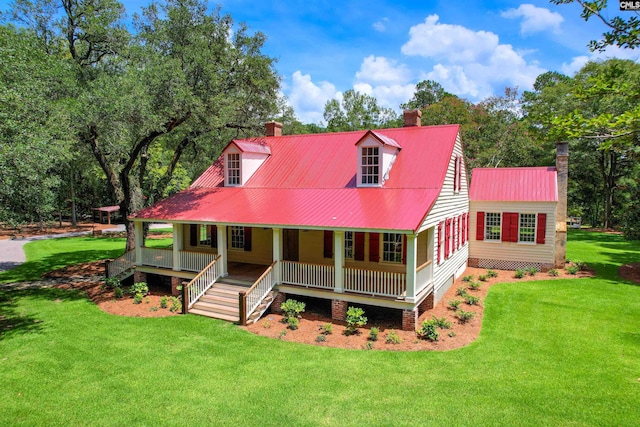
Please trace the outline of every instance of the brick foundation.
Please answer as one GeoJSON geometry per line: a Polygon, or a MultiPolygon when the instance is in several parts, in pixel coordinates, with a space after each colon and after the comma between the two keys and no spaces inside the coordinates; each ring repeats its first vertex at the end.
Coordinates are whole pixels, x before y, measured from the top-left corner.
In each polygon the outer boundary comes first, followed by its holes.
{"type": "Polygon", "coordinates": [[[338,321],[345,321],[348,307],[348,302],[340,300],[332,300],[332,307],[331,305],[332,313],[332,319],[338,321]]]}
{"type": "Polygon", "coordinates": [[[282,313],[281,305],[285,302],[286,298],[286,294],[282,292],[277,292],[271,305],[271,311],[275,313],[282,313]]]}
{"type": "Polygon", "coordinates": [[[136,270],[134,272],[134,283],[145,282],[146,284],[147,280],[147,273],[136,270]]]}
{"type": "Polygon", "coordinates": [[[419,315],[423,313],[428,310],[433,309],[435,306],[435,297],[433,292],[430,294],[419,304],[418,309],[418,313],[419,315]]]}
{"type": "Polygon", "coordinates": [[[178,288],[179,286],[183,285],[183,281],[184,279],[177,277],[171,277],[171,292],[173,296],[178,296],[182,293],[181,292],[178,288]]]}
{"type": "Polygon", "coordinates": [[[409,331],[415,331],[418,321],[418,310],[417,308],[413,310],[402,310],[402,330],[409,331]]]}
{"type": "Polygon", "coordinates": [[[467,263],[468,267],[472,267],[477,268],[479,267],[479,259],[477,258],[468,258],[468,259],[467,263]]]}

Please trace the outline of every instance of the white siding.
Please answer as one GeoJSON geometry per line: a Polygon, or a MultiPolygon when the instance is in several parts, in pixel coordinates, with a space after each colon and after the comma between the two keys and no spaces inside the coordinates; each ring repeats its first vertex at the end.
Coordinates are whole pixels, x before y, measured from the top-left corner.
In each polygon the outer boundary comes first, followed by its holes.
{"type": "MultiPolygon", "coordinates": [[[[441,262],[438,266],[437,257],[437,246],[438,242],[437,229],[438,223],[447,219],[459,216],[469,211],[467,172],[463,159],[461,163],[462,174],[461,181],[461,187],[458,192],[454,192],[454,182],[455,160],[456,156],[463,157],[462,146],[459,134],[450,160],[444,183],[436,202],[421,226],[420,231],[435,227],[434,231],[433,248],[434,269],[433,271],[435,300],[436,304],[453,282],[452,278],[463,273],[468,257],[469,241],[462,245],[448,259],[444,259],[444,250],[441,251],[441,262]]],[[[457,232],[457,227],[453,238],[455,243],[457,232]]]]}
{"type": "Polygon", "coordinates": [[[490,202],[472,201],[471,206],[470,231],[470,244],[469,257],[479,259],[554,264],[556,203],[552,202],[490,202]],[[477,212],[492,212],[547,213],[545,240],[545,244],[484,241],[476,241],[477,219],[477,212]]]}

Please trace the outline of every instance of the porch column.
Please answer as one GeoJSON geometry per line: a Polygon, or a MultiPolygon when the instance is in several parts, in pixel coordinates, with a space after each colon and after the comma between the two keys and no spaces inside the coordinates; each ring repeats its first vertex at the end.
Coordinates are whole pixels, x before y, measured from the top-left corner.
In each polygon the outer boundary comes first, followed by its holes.
{"type": "Polygon", "coordinates": [[[277,263],[274,270],[274,279],[275,283],[281,283],[281,267],[280,260],[281,262],[283,257],[282,234],[282,228],[273,228],[272,231],[273,258],[273,261],[277,263]]]}
{"type": "Polygon", "coordinates": [[[220,270],[223,277],[228,276],[227,261],[227,225],[217,225],[217,243],[218,255],[220,255],[220,260],[218,261],[220,264],[220,270]]]}
{"type": "Polygon", "coordinates": [[[134,221],[134,227],[135,259],[135,265],[142,265],[142,261],[143,259],[142,255],[143,239],[144,241],[143,223],[140,221],[134,221]]]}
{"type": "Polygon", "coordinates": [[[407,235],[406,262],[406,295],[405,300],[409,302],[415,302],[415,297],[416,272],[417,264],[417,249],[416,244],[417,236],[414,234],[407,235]]]}
{"type": "Polygon", "coordinates": [[[344,289],[343,279],[344,275],[343,271],[344,265],[344,231],[339,231],[335,230],[334,233],[334,270],[335,276],[334,280],[335,284],[334,291],[340,293],[344,293],[344,289]]]}
{"type": "Polygon", "coordinates": [[[181,271],[180,253],[183,249],[183,229],[184,231],[183,224],[173,223],[173,271],[181,271]]]}

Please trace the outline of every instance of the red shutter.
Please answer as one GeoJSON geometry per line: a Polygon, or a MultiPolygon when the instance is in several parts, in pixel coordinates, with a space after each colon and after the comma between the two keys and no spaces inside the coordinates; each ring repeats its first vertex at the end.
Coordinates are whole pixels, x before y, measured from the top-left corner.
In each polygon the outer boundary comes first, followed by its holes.
{"type": "Polygon", "coordinates": [[[456,245],[456,249],[458,249],[460,248],[461,240],[461,226],[462,218],[460,214],[457,218],[457,230],[456,245]]]}
{"type": "Polygon", "coordinates": [[[198,245],[198,225],[194,224],[190,224],[190,246],[194,247],[198,245]]]}
{"type": "Polygon", "coordinates": [[[460,156],[459,158],[458,177],[458,190],[461,191],[462,174],[463,166],[463,156],[460,156]]]}
{"type": "Polygon", "coordinates": [[[451,219],[446,219],[445,224],[445,239],[444,256],[445,260],[449,258],[450,250],[451,238],[450,234],[451,228],[451,219]]]}
{"type": "Polygon", "coordinates": [[[536,236],[536,243],[539,244],[545,244],[546,224],[546,219],[547,215],[544,213],[538,213],[537,217],[536,236]]]}
{"type": "Polygon", "coordinates": [[[251,251],[252,249],[252,228],[250,227],[244,227],[244,251],[251,251]]]}
{"type": "Polygon", "coordinates": [[[378,233],[370,233],[369,236],[369,262],[380,262],[380,257],[379,242],[380,234],[378,233]]]}
{"type": "Polygon", "coordinates": [[[484,219],[485,215],[484,212],[477,212],[476,231],[476,240],[483,241],[485,232],[484,228],[485,224],[484,219]]]}
{"type": "Polygon", "coordinates": [[[213,248],[217,248],[217,226],[215,225],[211,225],[211,247],[213,248]]]}
{"type": "Polygon", "coordinates": [[[328,230],[324,230],[324,248],[323,250],[324,254],[324,258],[332,258],[333,256],[333,231],[328,230]]]}
{"type": "Polygon", "coordinates": [[[441,262],[442,258],[442,247],[443,235],[442,237],[443,229],[443,223],[441,220],[438,224],[437,234],[437,260],[438,266],[441,262]]]}
{"type": "Polygon", "coordinates": [[[407,256],[407,235],[403,235],[403,246],[402,259],[402,263],[405,264],[406,264],[407,256]]]}
{"type": "Polygon", "coordinates": [[[462,216],[462,224],[461,243],[464,247],[464,245],[466,241],[466,213],[463,213],[462,216]]]}
{"type": "Polygon", "coordinates": [[[354,260],[359,261],[365,261],[365,250],[364,252],[365,244],[365,234],[362,232],[354,232],[354,260]]]}
{"type": "MultiPolygon", "coordinates": [[[[470,215],[471,214],[467,213],[466,218],[466,241],[469,241],[470,229],[470,215]]],[[[484,218],[483,221],[484,223],[484,218]]]]}
{"type": "Polygon", "coordinates": [[[458,186],[457,188],[458,182],[458,169],[459,157],[457,156],[455,157],[454,166],[454,178],[453,182],[454,192],[457,192],[458,190],[458,186]]]}
{"type": "Polygon", "coordinates": [[[506,212],[502,214],[502,233],[501,240],[504,242],[518,242],[518,213],[510,213],[506,212]]]}

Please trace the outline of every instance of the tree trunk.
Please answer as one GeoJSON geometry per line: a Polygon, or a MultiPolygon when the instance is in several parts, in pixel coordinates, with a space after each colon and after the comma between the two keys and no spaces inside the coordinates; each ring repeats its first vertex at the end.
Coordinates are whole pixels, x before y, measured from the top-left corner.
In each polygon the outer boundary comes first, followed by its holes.
{"type": "Polygon", "coordinates": [[[77,227],[76,205],[75,191],[74,184],[74,175],[72,170],[71,174],[70,185],[71,207],[71,222],[73,227],[77,227]]]}

